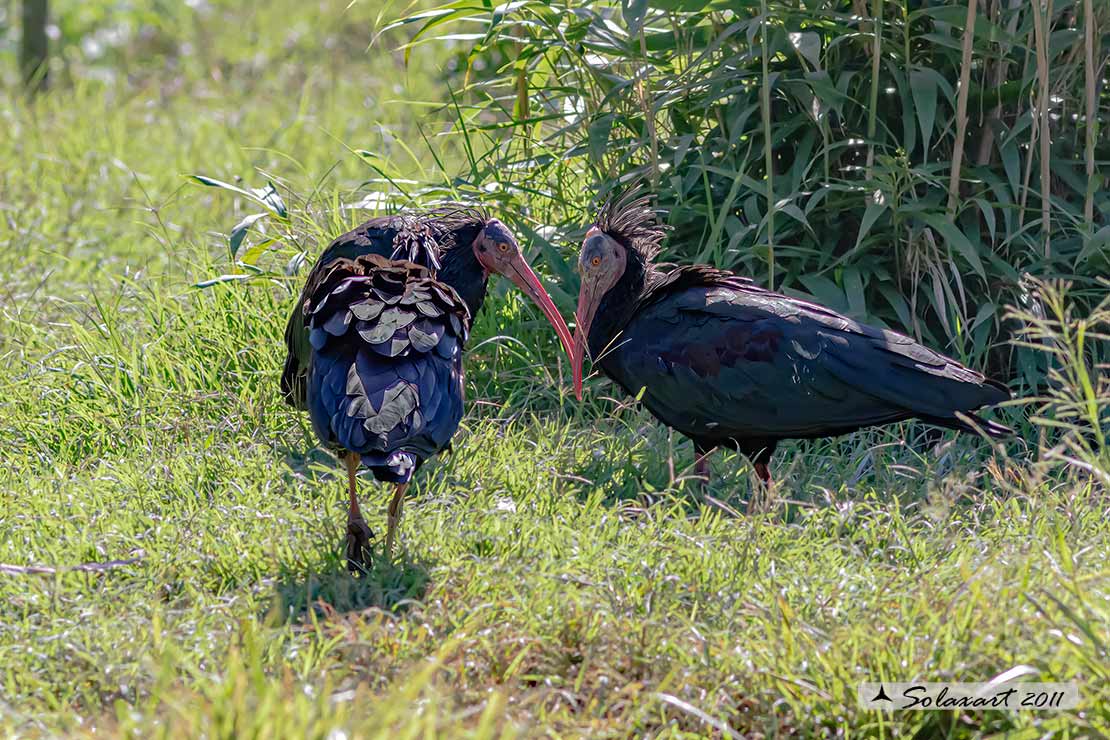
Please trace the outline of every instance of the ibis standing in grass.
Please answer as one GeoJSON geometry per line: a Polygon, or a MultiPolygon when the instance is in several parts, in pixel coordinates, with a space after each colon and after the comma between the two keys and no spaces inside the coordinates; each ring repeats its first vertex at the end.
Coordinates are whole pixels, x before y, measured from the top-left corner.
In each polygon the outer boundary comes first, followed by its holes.
{"type": "Polygon", "coordinates": [[[708,454],[717,447],[737,449],[748,457],[761,481],[771,482],[770,458],[780,440],[839,436],[862,428],[916,418],[938,426],[997,437],[1010,433],[1006,427],[972,414],[974,410],[1006,401],[1010,395],[1004,386],[898,333],[858,323],[827,308],[763,289],[744,277],[703,265],[664,268],[653,263],[664,234],[645,198],[634,192],[606,204],[582,243],[579,264],[582,277],[572,362],[576,395],[581,399],[583,359],[588,348],[595,366],[631,395],[638,396],[656,418],[692,439],[698,454],[697,472],[708,480],[708,454]]]}
{"type": "Polygon", "coordinates": [[[390,554],[407,486],[422,462],[447,447],[464,413],[462,351],[473,318],[483,304],[490,273],[502,274],[522,289],[550,321],[569,355],[572,337],[556,307],[520,251],[517,241],[501,222],[472,207],[450,206],[425,213],[373,219],[332,242],[312,270],[286,327],[287,358],[280,385],[284,396],[295,407],[309,412],[314,431],[326,446],[337,451],[347,465],[349,501],[346,547],[348,566],[354,572],[369,563],[371,532],[360,511],[355,484],[359,465],[366,465],[377,479],[395,484],[395,491],[389,507],[385,553],[390,554]]]}

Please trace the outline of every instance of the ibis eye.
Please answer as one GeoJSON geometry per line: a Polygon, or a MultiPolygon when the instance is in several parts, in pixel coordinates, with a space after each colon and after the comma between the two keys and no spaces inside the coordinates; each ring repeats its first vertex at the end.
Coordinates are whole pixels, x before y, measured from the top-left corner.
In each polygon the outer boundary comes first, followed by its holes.
{"type": "Polygon", "coordinates": [[[503,242],[498,244],[498,248],[500,252],[504,253],[508,251],[509,247],[510,246],[506,243],[503,242]]]}
{"type": "Polygon", "coordinates": [[[601,258],[598,256],[594,256],[591,260],[591,265],[595,267],[599,266],[601,262],[601,258]]]}

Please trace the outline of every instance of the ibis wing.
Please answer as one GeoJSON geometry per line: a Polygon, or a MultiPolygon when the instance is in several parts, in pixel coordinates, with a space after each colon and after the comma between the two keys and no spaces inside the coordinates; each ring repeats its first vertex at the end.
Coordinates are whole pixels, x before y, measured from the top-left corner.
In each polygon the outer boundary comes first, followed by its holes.
{"type": "Polygon", "coordinates": [[[320,256],[307,276],[305,284],[288,320],[285,333],[287,355],[281,380],[281,390],[287,402],[302,410],[306,408],[305,391],[310,350],[307,333],[304,306],[318,289],[332,266],[340,259],[354,260],[361,256],[373,254],[388,258],[395,252],[397,235],[407,223],[399,216],[387,216],[372,219],[333,240],[320,256]]]}
{"type": "Polygon", "coordinates": [[[312,308],[307,318],[310,355],[307,377],[307,406],[316,433],[326,444],[360,453],[364,462],[382,480],[406,481],[423,460],[445,448],[456,430],[463,412],[462,350],[469,322],[466,306],[451,289],[432,278],[428,272],[412,264],[373,257],[357,259],[356,269],[349,269],[343,260],[328,275],[312,298],[312,308]]]}
{"type": "Polygon", "coordinates": [[[823,436],[916,416],[959,429],[963,425],[953,414],[1006,400],[1007,391],[975,372],[899,334],[860,324],[823,307],[766,291],[744,282],[687,288],[647,306],[628,323],[601,362],[606,371],[631,394],[643,393],[643,402],[659,419],[698,440],[767,439],[823,436]]]}

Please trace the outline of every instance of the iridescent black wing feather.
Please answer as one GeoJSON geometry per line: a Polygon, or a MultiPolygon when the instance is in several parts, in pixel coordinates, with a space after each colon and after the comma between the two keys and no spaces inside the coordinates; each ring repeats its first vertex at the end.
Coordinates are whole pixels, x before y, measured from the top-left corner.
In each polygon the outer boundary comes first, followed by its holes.
{"type": "Polygon", "coordinates": [[[357,452],[380,481],[406,482],[424,460],[445,448],[455,432],[463,412],[462,352],[470,319],[465,305],[452,289],[437,281],[427,269],[406,261],[394,261],[375,254],[352,259],[335,259],[304,305],[310,355],[307,370],[307,405],[314,429],[326,446],[357,452]]]}
{"type": "Polygon", "coordinates": [[[1006,427],[977,418],[970,411],[1009,399],[1006,388],[898,333],[863,325],[823,307],[759,288],[749,281],[711,268],[698,267],[673,270],[642,298],[638,310],[599,359],[605,372],[634,396],[644,389],[643,402],[658,418],[708,448],[721,443],[754,454],[782,439],[832,436],[868,426],[916,417],[948,428],[971,430],[956,414],[962,411],[992,437],[1008,433],[1006,427]]]}
{"type": "Polygon", "coordinates": [[[310,349],[303,308],[327,274],[333,262],[340,258],[354,259],[362,255],[373,254],[390,257],[395,249],[394,243],[404,221],[396,215],[369,220],[355,229],[336,238],[319,257],[309,275],[287,323],[285,334],[287,354],[281,381],[281,389],[283,396],[290,405],[302,410],[306,409],[306,383],[310,349]]]}
{"type": "Polygon", "coordinates": [[[321,255],[310,272],[286,328],[285,337],[287,356],[281,380],[282,394],[288,403],[302,410],[306,408],[305,394],[310,347],[308,341],[303,308],[338,259],[352,259],[371,254],[412,262],[434,271],[439,268],[441,252],[450,245],[455,230],[462,224],[479,224],[483,214],[475,209],[457,205],[415,214],[400,214],[372,219],[335,239],[321,255]]]}

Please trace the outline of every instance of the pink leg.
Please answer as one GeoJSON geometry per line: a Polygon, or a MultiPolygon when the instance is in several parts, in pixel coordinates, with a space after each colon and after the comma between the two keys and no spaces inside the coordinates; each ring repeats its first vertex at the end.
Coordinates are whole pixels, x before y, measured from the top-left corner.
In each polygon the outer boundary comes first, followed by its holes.
{"type": "Polygon", "coordinates": [[[370,542],[373,536],[361,513],[357,497],[356,477],[358,469],[361,463],[360,456],[356,453],[347,453],[345,459],[348,475],[348,486],[349,500],[347,534],[345,542],[348,568],[351,573],[365,572],[371,562],[372,554],[370,542]]]}
{"type": "Polygon", "coordinates": [[[713,450],[710,450],[700,453],[695,462],[695,475],[702,480],[702,485],[708,488],[711,478],[711,473],[710,460],[713,450]]]}

